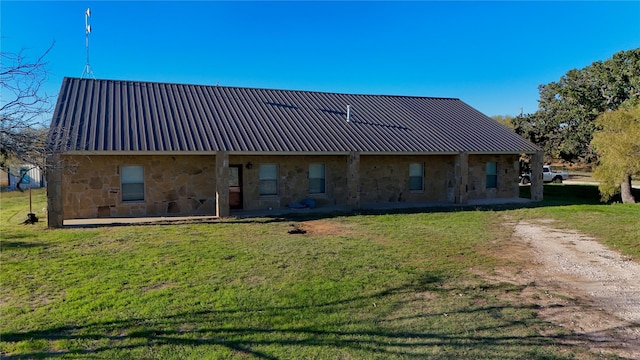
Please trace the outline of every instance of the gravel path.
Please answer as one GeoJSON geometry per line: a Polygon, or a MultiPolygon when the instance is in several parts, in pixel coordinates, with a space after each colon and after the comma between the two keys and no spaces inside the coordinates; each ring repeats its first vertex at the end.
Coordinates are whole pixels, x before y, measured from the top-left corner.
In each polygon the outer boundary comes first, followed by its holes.
{"type": "Polygon", "coordinates": [[[574,318],[570,323],[577,325],[575,331],[580,332],[596,341],[618,340],[619,344],[625,350],[623,356],[640,360],[640,265],[630,259],[611,250],[594,239],[573,231],[555,229],[548,225],[551,221],[542,224],[521,221],[514,225],[514,235],[526,243],[534,253],[534,265],[531,270],[536,278],[553,284],[584,301],[585,305],[582,310],[598,310],[599,316],[586,316],[580,313],[568,314],[574,318]]]}

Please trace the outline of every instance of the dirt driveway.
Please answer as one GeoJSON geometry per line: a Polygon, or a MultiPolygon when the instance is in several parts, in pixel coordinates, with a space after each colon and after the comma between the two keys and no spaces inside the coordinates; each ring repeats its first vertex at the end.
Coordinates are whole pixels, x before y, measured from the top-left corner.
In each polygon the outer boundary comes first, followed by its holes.
{"type": "Polygon", "coordinates": [[[513,241],[505,248],[502,256],[523,265],[516,274],[508,270],[499,273],[502,280],[528,285],[529,293],[522,295],[535,300],[540,306],[539,317],[571,330],[574,336],[562,341],[585,345],[604,354],[611,353],[630,359],[640,359],[640,264],[609,249],[594,239],[574,231],[560,230],[553,227],[553,220],[508,222],[513,228],[513,241]]]}
{"type": "MultiPolygon", "coordinates": [[[[520,293],[510,292],[507,296],[509,301],[538,304],[538,317],[572,331],[570,336],[556,338],[558,342],[585,346],[603,354],[613,354],[626,359],[640,359],[640,265],[606,247],[594,239],[574,231],[561,230],[553,226],[553,220],[537,220],[521,221],[505,218],[505,224],[512,232],[511,241],[500,243],[497,248],[492,248],[489,255],[508,260],[509,266],[495,270],[495,275],[479,273],[490,281],[505,282],[520,285],[525,289],[520,293]]],[[[335,234],[343,231],[330,222],[319,220],[304,223],[304,230],[314,234],[335,234]]],[[[557,336],[557,330],[550,329],[549,336],[557,336]]]]}

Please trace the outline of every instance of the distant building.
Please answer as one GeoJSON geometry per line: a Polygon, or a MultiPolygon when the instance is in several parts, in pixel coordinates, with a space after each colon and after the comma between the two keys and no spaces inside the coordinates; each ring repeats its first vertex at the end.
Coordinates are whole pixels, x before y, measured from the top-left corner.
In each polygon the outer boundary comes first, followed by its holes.
{"type": "Polygon", "coordinates": [[[8,168],[0,169],[0,187],[4,190],[16,190],[17,188],[18,182],[20,182],[20,188],[24,190],[30,188],[39,188],[47,186],[41,169],[37,166],[29,164],[24,164],[19,166],[12,166],[8,168]]]}
{"type": "MultiPolygon", "coordinates": [[[[369,204],[408,202],[439,202],[463,204],[472,199],[518,197],[519,156],[523,153],[534,155],[541,167],[542,156],[538,147],[458,99],[407,96],[365,95],[125,81],[64,78],[50,129],[49,142],[56,154],[50,161],[59,164],[50,170],[48,195],[50,227],[61,226],[64,220],[76,218],[187,215],[210,215],[227,216],[236,209],[252,210],[278,208],[310,198],[317,207],[341,205],[356,209],[369,204]]],[[[541,200],[541,185],[533,184],[533,199],[541,200]]]]}

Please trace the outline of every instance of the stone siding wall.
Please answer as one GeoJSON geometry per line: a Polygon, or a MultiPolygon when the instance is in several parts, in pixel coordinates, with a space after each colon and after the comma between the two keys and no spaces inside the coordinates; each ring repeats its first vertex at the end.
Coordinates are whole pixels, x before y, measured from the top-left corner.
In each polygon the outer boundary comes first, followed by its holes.
{"type": "MultiPolygon", "coordinates": [[[[84,156],[68,156],[63,156],[62,199],[64,219],[106,217],[161,216],[172,215],[216,215],[216,160],[214,155],[84,156]],[[145,201],[121,201],[120,166],[139,165],[144,167],[145,201]]],[[[315,199],[317,206],[348,205],[349,193],[348,179],[349,175],[348,156],[241,156],[229,155],[229,166],[242,165],[243,210],[252,210],[283,207],[310,197],[315,199]],[[278,195],[260,196],[259,175],[260,164],[278,164],[278,195]],[[325,163],[326,194],[309,194],[309,163],[325,163]]],[[[361,204],[396,202],[454,202],[457,194],[456,169],[456,156],[381,156],[361,155],[359,159],[359,195],[361,204]],[[424,167],[424,189],[417,191],[409,191],[409,167],[410,163],[421,163],[424,167]]],[[[466,187],[468,199],[518,197],[518,155],[470,155],[468,163],[468,183],[466,187]],[[496,161],[498,170],[498,184],[496,189],[486,189],[486,164],[490,161],[496,161]]]]}
{"type": "Polygon", "coordinates": [[[454,171],[455,156],[361,156],[360,164],[361,204],[392,202],[454,202],[454,197],[455,176],[454,171]],[[411,163],[422,163],[424,168],[424,185],[423,190],[409,191],[409,167],[411,163]]]}
{"type": "Polygon", "coordinates": [[[229,156],[229,165],[243,165],[242,173],[243,209],[250,210],[284,207],[291,203],[298,202],[306,198],[312,198],[316,200],[317,206],[340,205],[346,204],[347,198],[347,156],[229,156]],[[260,164],[278,164],[278,195],[261,196],[259,192],[259,172],[260,164]],[[309,194],[309,167],[310,163],[325,163],[326,194],[309,194]],[[246,166],[251,163],[250,169],[246,166]]]}
{"type": "Polygon", "coordinates": [[[468,187],[468,200],[480,199],[501,198],[519,197],[519,187],[518,183],[519,177],[519,168],[518,155],[469,155],[469,170],[468,187]],[[497,188],[486,188],[486,162],[497,162],[497,188]]]}
{"type": "MultiPolygon", "coordinates": [[[[318,206],[347,205],[348,197],[347,177],[348,173],[347,156],[230,156],[229,165],[242,165],[243,201],[243,209],[250,210],[284,207],[293,202],[298,202],[309,197],[314,198],[318,206]],[[261,164],[278,164],[278,195],[264,196],[259,195],[259,166],[261,164]],[[324,163],[326,172],[326,194],[308,194],[309,163],[324,163]],[[251,168],[246,167],[251,162],[251,168]]],[[[454,168],[455,156],[364,156],[360,157],[360,201],[364,204],[387,202],[453,202],[455,185],[454,168]],[[420,191],[409,191],[409,163],[423,163],[425,172],[424,189],[420,191]]]]}
{"type": "Polygon", "coordinates": [[[62,156],[63,170],[62,185],[63,219],[109,217],[158,216],[171,215],[215,215],[215,157],[190,155],[186,156],[66,156],[62,156]],[[120,166],[139,165],[144,167],[144,201],[122,202],[120,190],[121,186],[120,166]]]}

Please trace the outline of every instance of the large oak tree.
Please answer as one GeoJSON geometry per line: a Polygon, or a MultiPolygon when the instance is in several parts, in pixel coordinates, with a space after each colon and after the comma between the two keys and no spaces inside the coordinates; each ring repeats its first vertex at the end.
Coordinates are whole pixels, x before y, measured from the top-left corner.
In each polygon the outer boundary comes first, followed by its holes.
{"type": "Polygon", "coordinates": [[[612,58],[602,61],[597,61],[582,69],[574,69],[567,72],[559,81],[539,86],[539,108],[535,113],[517,117],[512,120],[516,132],[543,148],[548,156],[562,159],[566,161],[589,163],[596,160],[597,156],[591,147],[591,141],[596,127],[595,120],[602,113],[615,110],[626,101],[640,96],[640,48],[614,54],[612,58]]]}

